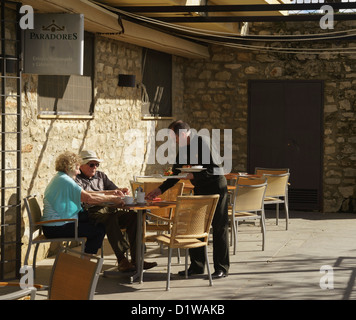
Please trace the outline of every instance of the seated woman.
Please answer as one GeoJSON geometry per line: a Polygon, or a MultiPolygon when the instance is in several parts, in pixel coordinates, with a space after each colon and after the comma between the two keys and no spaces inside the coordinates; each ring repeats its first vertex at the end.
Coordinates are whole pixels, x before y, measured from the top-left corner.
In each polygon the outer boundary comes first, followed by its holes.
{"type": "MultiPolygon", "coordinates": [[[[120,197],[118,193],[105,194],[98,192],[88,192],[83,190],[74,180],[79,171],[82,159],[76,154],[71,152],[65,152],[56,158],[55,167],[57,173],[52,179],[46,189],[44,195],[44,207],[42,221],[61,219],[78,219],[78,216],[82,209],[81,203],[98,204],[105,202],[110,202],[119,207],[124,205],[124,201],[120,197]]],[[[105,228],[103,224],[93,224],[87,219],[79,219],[78,222],[78,236],[87,238],[85,245],[85,253],[92,254],[96,254],[98,250],[102,246],[102,242],[105,236],[105,228]]],[[[74,237],[75,231],[74,229],[75,225],[73,222],[54,222],[46,224],[43,228],[44,235],[48,238],[74,237]]]]}

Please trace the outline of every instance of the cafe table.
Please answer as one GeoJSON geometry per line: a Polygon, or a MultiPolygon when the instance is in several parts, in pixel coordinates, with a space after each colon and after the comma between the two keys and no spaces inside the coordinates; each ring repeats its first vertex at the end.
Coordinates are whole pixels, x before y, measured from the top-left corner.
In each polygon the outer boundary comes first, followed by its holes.
{"type": "MultiPolygon", "coordinates": [[[[176,207],[176,201],[146,201],[146,203],[139,203],[127,204],[119,209],[127,210],[131,210],[137,212],[137,220],[136,243],[136,273],[130,277],[131,283],[139,277],[139,283],[143,283],[143,276],[144,254],[144,244],[143,223],[145,223],[145,218],[147,210],[159,209],[164,208],[171,209],[176,207]]],[[[109,271],[104,271],[104,276],[116,274],[119,272],[117,271],[109,271]]]]}

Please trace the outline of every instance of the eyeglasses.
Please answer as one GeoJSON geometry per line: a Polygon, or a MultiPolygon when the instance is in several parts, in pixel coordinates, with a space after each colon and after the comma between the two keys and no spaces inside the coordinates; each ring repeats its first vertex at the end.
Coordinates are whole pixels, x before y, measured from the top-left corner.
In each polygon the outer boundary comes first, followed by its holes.
{"type": "Polygon", "coordinates": [[[95,167],[99,167],[100,164],[98,163],[89,163],[91,164],[87,164],[92,168],[95,167]]]}

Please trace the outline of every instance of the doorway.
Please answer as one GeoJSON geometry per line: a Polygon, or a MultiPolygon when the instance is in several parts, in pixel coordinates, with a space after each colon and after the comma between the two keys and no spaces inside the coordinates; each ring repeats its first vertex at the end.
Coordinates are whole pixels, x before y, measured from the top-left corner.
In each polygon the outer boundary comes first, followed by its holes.
{"type": "Polygon", "coordinates": [[[289,205],[290,209],[311,210],[322,210],[322,167],[323,105],[323,81],[284,81],[254,80],[249,82],[248,135],[248,171],[253,173],[256,167],[283,168],[290,168],[289,205]]]}

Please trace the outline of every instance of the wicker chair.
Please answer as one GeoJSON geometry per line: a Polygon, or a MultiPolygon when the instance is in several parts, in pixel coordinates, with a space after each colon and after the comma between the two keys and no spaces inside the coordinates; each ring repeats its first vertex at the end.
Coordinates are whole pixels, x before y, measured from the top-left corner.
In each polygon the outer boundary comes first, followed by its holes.
{"type": "MultiPolygon", "coordinates": [[[[228,191],[229,203],[228,201],[229,215],[230,216],[232,211],[233,198],[234,190],[235,192],[237,182],[239,177],[239,173],[229,173],[224,175],[227,181],[228,191]]],[[[230,230],[231,228],[230,237],[230,245],[232,245],[233,241],[233,232],[232,219],[230,218],[230,230]]]]}
{"type": "Polygon", "coordinates": [[[266,205],[272,204],[276,204],[276,223],[278,226],[279,220],[279,205],[284,204],[286,220],[286,230],[288,230],[289,218],[288,194],[288,190],[290,173],[288,168],[263,168],[257,167],[254,172],[259,175],[264,175],[267,179],[267,187],[264,201],[266,205]]]}
{"type": "Polygon", "coordinates": [[[93,299],[99,276],[103,263],[103,258],[89,255],[66,248],[62,248],[57,256],[53,266],[48,295],[49,300],[91,300],[93,299]]]}
{"type": "MultiPolygon", "coordinates": [[[[148,216],[150,217],[151,223],[146,225],[146,231],[170,231],[170,223],[174,215],[175,209],[167,209],[161,208],[163,209],[155,209],[148,212],[148,216]]],[[[164,201],[176,201],[178,196],[182,195],[184,187],[184,183],[179,182],[159,196],[164,201]]],[[[162,183],[152,182],[145,182],[143,188],[146,194],[158,187],[162,183]]]]}
{"type": "MultiPolygon", "coordinates": [[[[62,247],[61,248],[57,255],[53,265],[48,290],[48,300],[91,300],[93,299],[99,276],[103,263],[103,258],[90,255],[74,250],[68,248],[62,247]]],[[[35,299],[36,291],[45,289],[47,287],[39,284],[35,284],[29,288],[20,289],[12,293],[0,296],[0,300],[11,300],[20,299],[27,296],[31,299],[35,299]]],[[[8,283],[0,282],[0,286],[14,286],[21,288],[20,283],[8,283]]]]}
{"type": "Polygon", "coordinates": [[[29,241],[27,250],[24,261],[24,265],[28,265],[30,252],[33,244],[35,244],[35,249],[33,255],[33,263],[32,261],[34,275],[35,277],[36,267],[36,258],[39,246],[42,243],[64,242],[68,243],[73,241],[81,243],[81,251],[84,252],[86,237],[78,237],[78,219],[65,219],[53,220],[41,221],[42,211],[37,200],[36,195],[31,195],[23,199],[28,216],[29,222],[29,241]],[[46,238],[42,232],[42,226],[48,223],[53,222],[59,222],[57,221],[74,222],[75,224],[75,233],[74,237],[62,238],[46,238]]]}
{"type": "Polygon", "coordinates": [[[234,255],[236,251],[238,239],[237,235],[238,233],[238,225],[239,221],[252,220],[259,220],[261,224],[262,240],[262,251],[265,247],[265,226],[264,203],[264,198],[267,185],[265,178],[239,177],[234,194],[233,199],[232,208],[230,212],[231,222],[234,238],[234,255]]]}
{"type": "Polygon", "coordinates": [[[210,287],[212,285],[212,281],[207,252],[208,237],[212,221],[219,198],[219,195],[211,195],[207,196],[178,196],[177,205],[170,234],[161,234],[154,237],[158,242],[169,248],[168,257],[167,279],[166,290],[169,290],[170,286],[170,279],[171,263],[172,249],[176,248],[179,249],[186,249],[185,262],[185,269],[186,279],[188,276],[188,251],[187,249],[200,247],[204,247],[210,287]]]}

